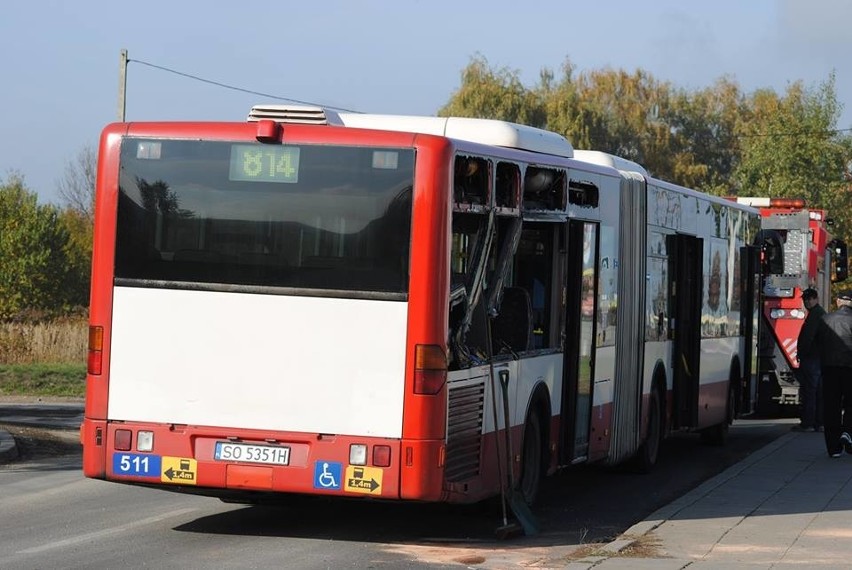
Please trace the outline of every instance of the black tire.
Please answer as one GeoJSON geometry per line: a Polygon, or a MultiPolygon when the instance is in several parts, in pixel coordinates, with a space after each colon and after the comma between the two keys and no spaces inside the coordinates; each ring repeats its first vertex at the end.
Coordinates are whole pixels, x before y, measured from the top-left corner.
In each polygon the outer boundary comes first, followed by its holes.
{"type": "Polygon", "coordinates": [[[658,460],[662,435],[662,428],[663,424],[662,413],[662,397],[659,389],[653,388],[649,402],[648,429],[646,438],[640,447],[635,457],[634,464],[635,470],[641,473],[648,473],[652,471],[658,460]]]}
{"type": "Polygon", "coordinates": [[[729,431],[729,427],[733,420],[736,403],[735,400],[735,393],[733,383],[729,384],[728,396],[726,406],[725,418],[723,422],[706,429],[701,432],[701,441],[706,444],[719,446],[724,445],[727,440],[729,431]]]}
{"type": "Polygon", "coordinates": [[[533,505],[538,496],[541,486],[541,482],[544,474],[542,446],[543,432],[539,415],[536,410],[532,410],[529,415],[525,424],[521,458],[522,458],[520,477],[516,487],[522,496],[527,505],[533,505]]]}

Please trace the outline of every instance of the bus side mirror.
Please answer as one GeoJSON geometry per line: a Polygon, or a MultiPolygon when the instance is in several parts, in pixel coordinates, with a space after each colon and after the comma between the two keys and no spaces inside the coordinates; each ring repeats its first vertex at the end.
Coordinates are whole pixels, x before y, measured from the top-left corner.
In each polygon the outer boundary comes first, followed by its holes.
{"type": "Polygon", "coordinates": [[[848,262],[847,247],[844,241],[839,239],[830,241],[829,246],[832,250],[832,265],[833,270],[831,274],[831,282],[841,282],[846,280],[848,276],[848,262]]]}

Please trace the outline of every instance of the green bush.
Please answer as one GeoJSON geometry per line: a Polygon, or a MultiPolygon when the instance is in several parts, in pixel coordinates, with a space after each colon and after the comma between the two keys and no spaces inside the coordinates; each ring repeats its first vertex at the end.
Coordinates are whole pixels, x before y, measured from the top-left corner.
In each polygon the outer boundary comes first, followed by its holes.
{"type": "Polygon", "coordinates": [[[0,321],[10,320],[25,311],[48,312],[54,315],[67,313],[75,307],[86,303],[88,284],[88,258],[85,228],[70,214],[61,212],[56,206],[38,204],[37,195],[26,188],[21,176],[12,174],[0,187],[0,321]]]}

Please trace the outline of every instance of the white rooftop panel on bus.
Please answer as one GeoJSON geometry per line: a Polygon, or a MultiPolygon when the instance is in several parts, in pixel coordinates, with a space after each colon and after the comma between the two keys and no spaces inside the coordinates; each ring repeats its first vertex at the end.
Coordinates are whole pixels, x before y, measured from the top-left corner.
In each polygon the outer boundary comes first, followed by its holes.
{"type": "Polygon", "coordinates": [[[483,144],[519,149],[571,158],[575,154],[571,143],[564,137],[556,133],[537,128],[504,121],[472,118],[346,113],[339,113],[325,108],[297,105],[258,105],[253,107],[248,117],[248,121],[268,119],[286,123],[300,123],[342,125],[349,127],[429,134],[483,144]]]}
{"type": "Polygon", "coordinates": [[[380,115],[341,113],[340,118],[346,126],[353,127],[431,134],[483,144],[520,149],[566,157],[573,157],[573,147],[567,139],[559,134],[529,126],[503,121],[485,119],[454,117],[436,117],[393,115],[380,115]]]}
{"type": "Polygon", "coordinates": [[[614,155],[600,151],[584,150],[574,150],[574,158],[589,163],[605,166],[613,167],[619,170],[637,172],[643,175],[648,176],[647,170],[639,164],[633,161],[614,155]]]}

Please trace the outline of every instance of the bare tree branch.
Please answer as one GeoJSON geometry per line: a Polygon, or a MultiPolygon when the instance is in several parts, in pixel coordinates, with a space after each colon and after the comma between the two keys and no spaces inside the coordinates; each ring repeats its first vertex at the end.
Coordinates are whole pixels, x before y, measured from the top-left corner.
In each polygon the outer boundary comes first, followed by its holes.
{"type": "Polygon", "coordinates": [[[58,182],[59,195],[68,206],[84,215],[92,223],[94,218],[94,200],[97,158],[94,148],[90,145],[86,145],[80,150],[75,158],[66,164],[63,177],[58,182]]]}

